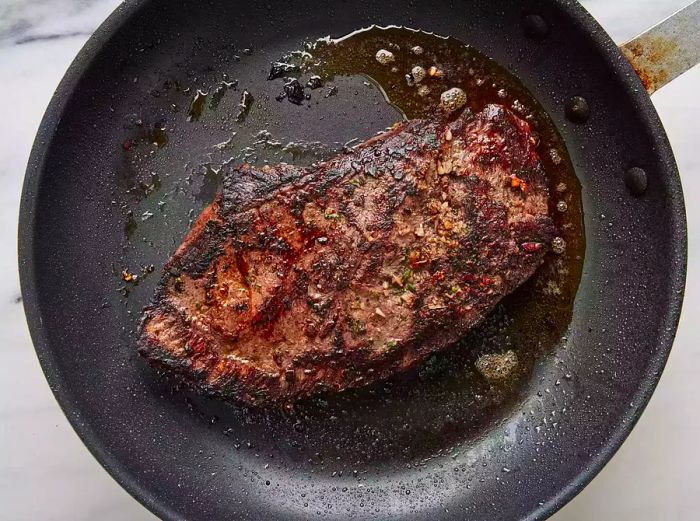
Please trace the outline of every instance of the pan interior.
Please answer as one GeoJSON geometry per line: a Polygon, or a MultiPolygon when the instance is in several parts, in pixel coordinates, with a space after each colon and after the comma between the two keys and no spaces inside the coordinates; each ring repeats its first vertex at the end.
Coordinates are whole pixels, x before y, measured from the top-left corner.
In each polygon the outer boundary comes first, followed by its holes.
{"type": "MultiPolygon", "coordinates": [[[[267,518],[273,514],[303,519],[314,515],[372,517],[516,518],[553,508],[562,489],[571,486],[592,461],[610,454],[609,443],[641,410],[664,362],[677,317],[683,265],[681,198],[673,162],[649,103],[633,96],[620,71],[607,62],[605,47],[589,38],[587,20],[580,12],[553,4],[543,11],[551,27],[545,43],[523,37],[522,12],[506,2],[480,7],[475,3],[457,17],[454,6],[438,3],[430,8],[386,2],[345,10],[341,18],[330,5],[303,13],[276,6],[148,2],[142,4],[93,57],[76,64],[84,73],[64,95],[65,108],[55,121],[45,120],[43,132],[57,131],[42,151],[44,163],[31,175],[25,197],[32,199],[31,227],[23,228],[23,263],[32,263],[32,278],[23,280],[30,314],[43,322],[33,330],[39,355],[66,411],[93,450],[132,492],[163,516],[267,518]],[[277,100],[282,82],[265,80],[272,62],[324,31],[337,37],[370,23],[411,25],[470,42],[518,74],[550,114],[563,135],[582,183],[588,250],[571,328],[557,337],[553,354],[534,360],[517,392],[469,387],[450,371],[470,357],[466,350],[444,369],[430,367],[362,392],[316,399],[290,414],[246,410],[193,396],[156,377],[135,355],[135,335],[141,308],[151,296],[159,268],[179,242],[189,223],[212,198],[225,160],[313,162],[340,150],[351,139],[368,137],[401,117],[384,99],[381,89],[367,87],[361,78],[336,76],[337,94],[300,106],[277,100]],[[594,110],[587,125],[572,125],[563,119],[564,102],[573,94],[587,96],[594,110]],[[643,198],[630,198],[620,178],[628,166],[642,166],[650,175],[650,186],[643,198]],[[123,282],[124,272],[141,277],[138,285],[123,282]],[[652,300],[666,315],[643,306],[652,300]],[[253,101],[241,98],[247,89],[253,101]]],[[[476,335],[485,336],[504,318],[496,312],[476,335]]]]}

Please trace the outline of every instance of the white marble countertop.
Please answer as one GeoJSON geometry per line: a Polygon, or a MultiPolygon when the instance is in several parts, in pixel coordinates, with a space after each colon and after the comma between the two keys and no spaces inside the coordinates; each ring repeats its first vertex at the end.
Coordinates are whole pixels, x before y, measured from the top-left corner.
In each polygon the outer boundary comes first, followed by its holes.
{"type": "MultiPolygon", "coordinates": [[[[47,386],[30,341],[21,305],[16,256],[17,217],[23,176],[34,134],[54,89],[71,61],[95,28],[118,4],[120,0],[0,0],[0,186],[0,243],[7,245],[0,255],[0,330],[4,331],[4,361],[0,368],[0,502],[3,506],[2,520],[150,520],[155,518],[121,489],[90,455],[67,422],[47,386]]],[[[686,197],[689,234],[688,277],[684,310],[674,348],[660,384],[648,408],[627,442],[599,476],[574,500],[552,519],[559,521],[636,519],[643,520],[673,519],[679,521],[697,519],[696,499],[700,489],[700,453],[695,446],[700,426],[698,380],[700,373],[700,353],[695,343],[700,333],[700,320],[696,321],[700,302],[700,158],[695,155],[700,139],[700,67],[696,67],[652,97],[668,132],[680,169],[686,197]]],[[[690,2],[686,0],[587,0],[582,2],[611,34],[616,41],[623,41],[690,2]]]]}

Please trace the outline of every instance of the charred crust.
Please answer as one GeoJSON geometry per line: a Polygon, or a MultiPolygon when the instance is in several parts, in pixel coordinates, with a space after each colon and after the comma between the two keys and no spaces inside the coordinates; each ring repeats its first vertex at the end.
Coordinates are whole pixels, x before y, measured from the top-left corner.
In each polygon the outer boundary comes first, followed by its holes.
{"type": "Polygon", "coordinates": [[[287,403],[323,390],[342,390],[380,380],[420,363],[437,350],[443,349],[485,316],[498,301],[529,277],[541,263],[556,232],[546,207],[536,201],[546,200],[546,177],[534,148],[528,124],[503,107],[491,106],[478,114],[465,113],[454,121],[408,121],[336,158],[315,167],[298,168],[282,164],[271,167],[226,167],[222,191],[196,222],[166,266],[151,305],[145,310],[138,350],[152,364],[206,394],[238,399],[250,404],[287,403]],[[508,191],[506,173],[531,185],[530,193],[508,191]],[[468,167],[451,165],[438,172],[438,160],[444,158],[468,161],[468,167]],[[462,225],[459,232],[452,232],[456,219],[462,225]]]}

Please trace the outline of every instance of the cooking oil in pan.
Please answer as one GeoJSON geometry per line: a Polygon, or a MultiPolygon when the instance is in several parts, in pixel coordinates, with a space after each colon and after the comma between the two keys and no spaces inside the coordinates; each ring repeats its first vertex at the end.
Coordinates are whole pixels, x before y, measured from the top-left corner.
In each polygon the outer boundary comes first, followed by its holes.
{"type": "Polygon", "coordinates": [[[515,76],[479,51],[455,39],[400,27],[371,27],[338,39],[321,39],[308,46],[307,68],[327,82],[340,75],[364,75],[384,92],[387,100],[408,119],[431,117],[440,102],[441,94],[452,88],[462,89],[467,94],[467,107],[476,113],[491,103],[505,105],[529,122],[533,130],[538,152],[550,182],[550,210],[560,234],[545,263],[531,280],[502,303],[509,324],[493,347],[497,351],[514,350],[522,368],[527,367],[534,357],[560,340],[570,322],[574,297],[580,280],[585,245],[584,240],[580,187],[562,139],[545,110],[515,76]]]}

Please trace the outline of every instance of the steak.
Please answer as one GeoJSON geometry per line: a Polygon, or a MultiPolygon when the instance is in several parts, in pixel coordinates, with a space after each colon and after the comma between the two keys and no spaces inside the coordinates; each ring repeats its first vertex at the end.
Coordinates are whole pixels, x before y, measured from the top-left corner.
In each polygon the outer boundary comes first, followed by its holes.
{"type": "Polygon", "coordinates": [[[368,384],[414,367],[435,352],[449,347],[535,272],[549,250],[555,230],[548,212],[548,182],[536,152],[529,124],[501,105],[490,105],[477,115],[466,111],[453,122],[445,119],[405,121],[338,157],[310,167],[241,165],[226,172],[220,194],[201,214],[167,265],[151,305],[144,310],[139,351],[152,364],[176,373],[205,393],[254,403],[288,403],[322,390],[336,391],[368,384]]]}

